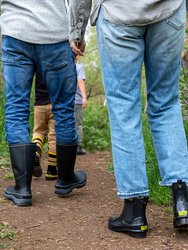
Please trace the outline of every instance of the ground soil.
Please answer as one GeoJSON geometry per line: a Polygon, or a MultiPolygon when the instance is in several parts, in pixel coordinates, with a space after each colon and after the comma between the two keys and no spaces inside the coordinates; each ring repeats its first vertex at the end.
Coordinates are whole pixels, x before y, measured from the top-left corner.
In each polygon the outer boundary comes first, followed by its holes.
{"type": "MultiPolygon", "coordinates": [[[[120,213],[122,206],[122,201],[116,197],[116,191],[115,182],[113,174],[108,171],[110,156],[109,152],[99,152],[97,153],[88,153],[84,156],[78,156],[76,164],[76,169],[83,169],[87,172],[88,178],[87,184],[84,188],[75,190],[70,194],[68,198],[59,198],[54,193],[54,181],[50,182],[45,180],[44,175],[40,178],[34,178],[32,184],[33,202],[33,206],[29,207],[18,207],[10,202],[3,198],[3,191],[5,186],[14,183],[14,180],[4,180],[5,170],[0,168],[0,222],[6,224],[11,230],[15,230],[19,232],[16,236],[11,239],[0,239],[2,245],[7,245],[6,249],[35,250],[66,250],[70,249],[75,250],[111,250],[140,249],[151,250],[156,249],[163,250],[178,249],[188,249],[188,232],[184,231],[175,231],[172,226],[172,216],[171,207],[159,207],[149,202],[147,210],[147,216],[149,224],[149,231],[146,239],[136,239],[122,233],[111,232],[106,225],[109,217],[120,213]]],[[[45,159],[42,165],[46,165],[45,159]]],[[[44,170],[47,168],[43,166],[44,170]]]]}

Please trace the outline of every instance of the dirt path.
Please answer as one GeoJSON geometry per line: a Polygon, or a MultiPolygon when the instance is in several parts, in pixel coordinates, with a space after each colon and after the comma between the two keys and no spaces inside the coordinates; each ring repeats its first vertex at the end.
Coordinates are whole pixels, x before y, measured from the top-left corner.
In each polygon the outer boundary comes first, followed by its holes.
{"type": "Polygon", "coordinates": [[[88,182],[86,187],[80,190],[76,190],[67,198],[60,198],[54,195],[54,182],[45,181],[44,176],[42,178],[33,180],[33,206],[24,208],[16,206],[3,198],[3,190],[5,186],[14,182],[3,179],[6,171],[0,168],[0,223],[4,223],[11,230],[15,230],[19,232],[16,236],[11,239],[0,239],[0,250],[7,245],[4,249],[27,250],[66,250],[70,249],[75,250],[101,250],[105,249],[110,250],[139,249],[151,250],[154,249],[163,249],[167,250],[174,249],[188,249],[188,232],[177,232],[173,230],[171,222],[171,208],[161,208],[149,203],[147,211],[147,215],[149,223],[149,230],[147,239],[134,239],[125,234],[111,232],[107,227],[107,221],[109,216],[117,214],[121,211],[122,203],[116,196],[115,182],[112,174],[108,172],[109,153],[104,152],[100,153],[90,154],[78,157],[76,167],[79,169],[85,169],[88,175],[88,182]]]}

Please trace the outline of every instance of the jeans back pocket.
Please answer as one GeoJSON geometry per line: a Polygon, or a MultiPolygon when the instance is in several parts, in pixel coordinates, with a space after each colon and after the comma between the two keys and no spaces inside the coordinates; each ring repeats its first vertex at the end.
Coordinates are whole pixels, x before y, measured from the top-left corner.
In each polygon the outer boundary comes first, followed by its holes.
{"type": "Polygon", "coordinates": [[[3,62],[9,62],[11,63],[19,61],[24,57],[22,46],[22,41],[15,38],[9,36],[3,35],[2,38],[2,54],[1,58],[3,62]]]}

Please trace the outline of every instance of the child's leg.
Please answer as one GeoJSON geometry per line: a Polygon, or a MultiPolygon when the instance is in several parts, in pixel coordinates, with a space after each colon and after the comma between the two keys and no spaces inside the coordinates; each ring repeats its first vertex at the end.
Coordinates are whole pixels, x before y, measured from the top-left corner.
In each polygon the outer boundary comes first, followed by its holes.
{"type": "Polygon", "coordinates": [[[57,171],[56,154],[56,139],[55,130],[53,114],[51,110],[51,104],[50,106],[49,113],[48,130],[48,163],[48,167],[46,175],[46,179],[49,180],[53,180],[57,179],[57,171]]]}
{"type": "Polygon", "coordinates": [[[33,136],[32,141],[36,143],[36,150],[35,165],[33,175],[36,177],[40,177],[42,174],[42,169],[40,163],[41,156],[42,152],[42,147],[44,143],[47,134],[48,126],[46,116],[46,106],[48,105],[43,105],[39,106],[35,106],[34,109],[34,123],[33,136]]]}
{"type": "Polygon", "coordinates": [[[77,155],[82,155],[86,154],[86,152],[84,148],[82,146],[83,129],[83,110],[82,105],[78,104],[75,104],[75,111],[76,125],[78,136],[78,140],[77,155]]]}

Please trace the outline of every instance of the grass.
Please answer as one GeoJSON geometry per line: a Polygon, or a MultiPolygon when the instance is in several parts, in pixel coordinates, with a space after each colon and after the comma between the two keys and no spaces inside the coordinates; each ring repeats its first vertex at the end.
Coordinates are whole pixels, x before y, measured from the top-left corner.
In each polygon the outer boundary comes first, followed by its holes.
{"type": "Polygon", "coordinates": [[[8,172],[8,170],[4,175],[4,179],[6,180],[10,180],[14,179],[14,176],[12,172],[8,172]]]}
{"type": "Polygon", "coordinates": [[[0,198],[0,205],[6,202],[6,199],[4,198],[0,198]]]}
{"type": "Polygon", "coordinates": [[[8,244],[0,243],[0,249],[8,249],[9,244],[8,246],[8,244]]]}
{"type": "Polygon", "coordinates": [[[8,223],[3,222],[5,223],[0,223],[0,249],[17,249],[12,246],[12,242],[11,244],[7,243],[7,240],[12,240],[16,235],[17,237],[18,231],[11,229],[10,228],[8,224],[8,223]],[[4,241],[6,242],[3,242],[4,241]]]}
{"type": "Polygon", "coordinates": [[[166,205],[171,203],[171,196],[170,189],[168,188],[159,186],[160,177],[158,167],[156,156],[155,152],[151,133],[148,121],[147,120],[146,116],[143,116],[143,132],[144,140],[146,155],[146,161],[148,180],[149,184],[150,196],[150,200],[154,202],[159,205],[166,205]]]}
{"type": "Polygon", "coordinates": [[[106,150],[110,150],[110,144],[111,146],[110,139],[110,132],[108,114],[107,107],[100,104],[92,100],[88,103],[88,107],[84,110],[83,132],[83,144],[87,151],[97,151],[95,150],[101,151],[106,150]]]}
{"type": "MultiPolygon", "coordinates": [[[[1,118],[4,117],[4,108],[5,100],[3,92],[0,91],[0,118],[1,116],[0,123],[0,150],[1,154],[0,161],[0,165],[2,165],[2,161],[6,158],[8,157],[8,147],[7,143],[5,139],[4,120],[4,119],[1,118]]],[[[1,85],[1,81],[0,83],[1,85]]]]}
{"type": "Polygon", "coordinates": [[[10,161],[8,157],[6,158],[0,157],[0,169],[7,169],[10,164],[10,161]]]}
{"type": "Polygon", "coordinates": [[[8,223],[0,223],[0,239],[11,239],[17,235],[18,233],[19,232],[11,229],[10,230],[8,223]]]}

